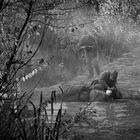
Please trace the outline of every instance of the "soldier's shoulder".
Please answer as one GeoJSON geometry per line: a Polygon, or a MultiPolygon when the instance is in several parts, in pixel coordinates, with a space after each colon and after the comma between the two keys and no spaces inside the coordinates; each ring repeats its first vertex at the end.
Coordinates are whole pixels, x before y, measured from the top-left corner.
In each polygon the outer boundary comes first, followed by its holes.
{"type": "Polygon", "coordinates": [[[99,75],[101,76],[105,75],[109,75],[111,73],[107,70],[105,71],[104,71],[99,75]]]}

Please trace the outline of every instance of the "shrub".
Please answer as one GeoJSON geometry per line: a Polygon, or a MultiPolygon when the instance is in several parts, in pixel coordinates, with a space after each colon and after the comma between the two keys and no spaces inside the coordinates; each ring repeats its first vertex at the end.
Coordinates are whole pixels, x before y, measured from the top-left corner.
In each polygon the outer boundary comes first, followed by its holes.
{"type": "MultiPolygon", "coordinates": [[[[84,122],[89,123],[87,119],[89,116],[89,114],[95,114],[95,111],[90,109],[87,110],[89,104],[83,108],[82,107],[78,113],[74,116],[68,116],[66,112],[64,112],[62,108],[63,98],[60,104],[60,108],[59,108],[57,113],[55,117],[55,110],[54,105],[56,102],[56,91],[52,91],[50,102],[49,100],[45,102],[42,101],[43,97],[41,92],[40,98],[40,102],[38,107],[30,100],[33,93],[29,94],[31,95],[27,97],[25,97],[25,93],[23,96],[16,100],[16,105],[14,100],[5,101],[0,107],[0,139],[3,140],[20,140],[18,139],[27,140],[57,140],[61,137],[63,137],[68,134],[74,125],[84,121],[85,119],[86,121],[84,122]],[[49,111],[50,113],[49,115],[48,112],[47,107],[49,103],[51,107],[49,111]],[[29,111],[28,105],[30,105],[34,109],[30,110],[29,111]]],[[[62,94],[63,96],[63,91],[61,88],[62,94]]]]}
{"type": "Polygon", "coordinates": [[[112,62],[115,59],[119,57],[124,53],[127,52],[135,46],[139,45],[135,42],[139,42],[138,36],[139,36],[138,32],[136,31],[137,29],[134,23],[129,22],[124,20],[119,17],[114,18],[114,17],[109,16],[105,17],[106,16],[99,16],[93,25],[94,30],[93,32],[95,35],[97,45],[100,52],[100,58],[102,61],[105,57],[108,62],[112,62]]]}

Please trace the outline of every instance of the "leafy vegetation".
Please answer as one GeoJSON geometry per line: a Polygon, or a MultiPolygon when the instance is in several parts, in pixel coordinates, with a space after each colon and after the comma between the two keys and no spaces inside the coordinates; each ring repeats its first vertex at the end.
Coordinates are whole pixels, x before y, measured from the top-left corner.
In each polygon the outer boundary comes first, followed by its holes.
{"type": "MultiPolygon", "coordinates": [[[[41,140],[46,139],[50,140],[55,139],[59,139],[61,130],[66,134],[65,137],[69,135],[67,130],[86,116],[85,110],[80,112],[76,117],[66,120],[65,114],[62,113],[62,103],[59,109],[57,115],[55,122],[48,123],[48,115],[46,114],[42,118],[42,109],[46,113],[41,94],[39,108],[30,100],[35,86],[42,87],[49,86],[63,81],[67,81],[77,76],[77,75],[89,73],[93,76],[95,70],[98,75],[102,66],[113,61],[127,51],[133,47],[137,47],[139,43],[139,21],[140,11],[139,6],[140,2],[137,0],[127,0],[123,1],[119,0],[112,1],[106,0],[56,0],[1,0],[0,3],[0,140],[17,139],[27,140],[30,139],[41,140]],[[90,36],[93,39],[88,39],[82,44],[83,39],[90,36]],[[27,108],[31,104],[33,109],[29,111],[27,108]],[[31,90],[26,92],[25,90],[28,86],[31,90]],[[91,53],[84,50],[89,49],[91,53]]],[[[53,105],[55,101],[55,92],[53,92],[51,97],[51,120],[53,116],[53,105]]]]}

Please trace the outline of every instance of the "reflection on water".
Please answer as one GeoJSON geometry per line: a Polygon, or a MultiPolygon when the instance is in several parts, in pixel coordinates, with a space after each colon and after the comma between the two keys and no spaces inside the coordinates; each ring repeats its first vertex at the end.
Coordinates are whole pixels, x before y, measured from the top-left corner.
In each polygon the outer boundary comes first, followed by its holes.
{"type": "MultiPolygon", "coordinates": [[[[55,122],[58,111],[60,109],[61,105],[61,103],[54,103],[53,106],[53,114],[50,113],[52,113],[51,110],[52,106],[51,108],[51,104],[49,104],[46,106],[46,110],[48,118],[48,122],[55,122]]],[[[67,107],[68,108],[66,103],[63,103],[62,106],[62,114],[66,109],[67,111],[67,107]]],[[[46,115],[44,110],[42,113],[42,115],[46,115]]]]}
{"type": "MultiPolygon", "coordinates": [[[[92,121],[93,119],[92,126],[77,126],[73,128],[75,133],[77,133],[81,135],[85,135],[86,133],[86,136],[91,137],[91,139],[87,138],[87,140],[92,140],[90,139],[99,140],[130,140],[134,139],[136,140],[140,140],[140,102],[139,100],[121,99],[122,100],[118,100],[107,102],[92,102],[89,107],[94,109],[97,113],[97,117],[95,116],[90,116],[92,121]]],[[[74,115],[79,111],[80,107],[87,105],[87,103],[85,102],[64,102],[63,105],[63,111],[66,110],[69,115],[74,115]]],[[[48,116],[49,122],[55,122],[57,113],[59,108],[60,108],[60,103],[56,103],[55,105],[54,103],[54,111],[52,121],[51,118],[51,105],[49,104],[47,108],[46,108],[48,116]]]]}
{"type": "MultiPolygon", "coordinates": [[[[91,138],[91,139],[98,140],[130,140],[134,139],[136,140],[140,140],[140,101],[138,100],[133,100],[124,99],[120,100],[116,100],[111,102],[94,102],[89,106],[91,107],[97,111],[97,117],[92,117],[93,120],[96,121],[96,122],[92,128],[91,127],[85,128],[79,127],[76,131],[80,132],[81,135],[85,133],[89,136],[92,135],[91,138]],[[95,132],[97,133],[92,133],[95,132]]],[[[74,102],[72,103],[66,103],[68,112],[71,114],[75,114],[81,106],[85,105],[87,103],[78,102],[74,102]]]]}
{"type": "MultiPolygon", "coordinates": [[[[98,127],[103,128],[101,127],[107,126],[105,127],[110,127],[110,124],[112,124],[112,126],[119,127],[125,126],[126,127],[130,127],[135,125],[139,125],[140,127],[140,101],[138,100],[130,100],[122,99],[124,100],[119,100],[108,102],[94,102],[88,107],[91,107],[97,111],[97,117],[92,117],[92,119],[97,121],[98,123],[98,127]]],[[[66,110],[70,115],[74,115],[79,111],[80,107],[81,107],[87,104],[86,102],[64,102],[63,105],[63,111],[66,110]]],[[[60,107],[60,103],[56,103],[55,105],[54,103],[54,111],[53,118],[55,121],[55,117],[57,114],[57,112],[60,107]]],[[[47,105],[49,106],[46,108],[48,115],[49,116],[51,117],[51,105],[47,105]]]]}

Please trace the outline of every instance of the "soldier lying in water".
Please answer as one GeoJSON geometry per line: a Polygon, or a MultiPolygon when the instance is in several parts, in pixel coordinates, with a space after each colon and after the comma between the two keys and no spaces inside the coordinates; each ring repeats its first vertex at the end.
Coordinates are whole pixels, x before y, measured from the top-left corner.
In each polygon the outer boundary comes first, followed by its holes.
{"type": "Polygon", "coordinates": [[[112,73],[108,71],[104,72],[100,75],[98,79],[94,80],[91,84],[93,87],[93,89],[99,90],[105,92],[108,97],[110,98],[117,99],[121,99],[122,97],[122,95],[116,86],[118,73],[117,71],[113,71],[112,73]]]}

